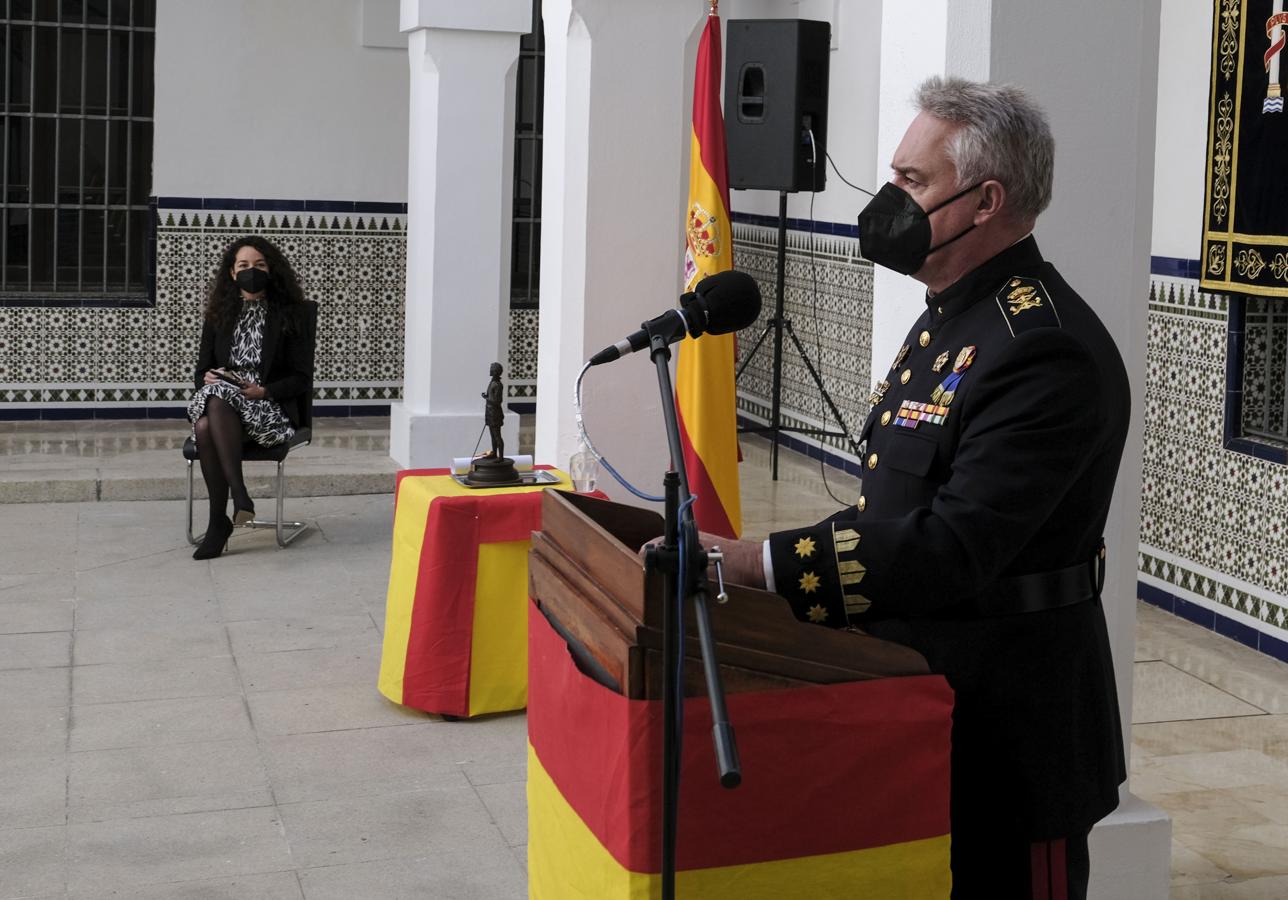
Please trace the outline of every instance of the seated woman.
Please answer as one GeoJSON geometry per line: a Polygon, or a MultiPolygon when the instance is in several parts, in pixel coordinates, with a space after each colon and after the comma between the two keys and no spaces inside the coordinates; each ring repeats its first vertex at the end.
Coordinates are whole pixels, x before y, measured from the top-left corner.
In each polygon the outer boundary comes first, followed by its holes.
{"type": "Polygon", "coordinates": [[[314,342],[302,291],[291,265],[274,245],[258,235],[239,238],[226,249],[208,292],[195,379],[197,390],[188,408],[209,499],[209,523],[203,540],[192,556],[198,560],[220,556],[234,527],[249,524],[254,518],[254,507],[242,475],[242,448],[247,439],[267,448],[290,440],[300,423],[299,400],[312,391],[314,342]],[[235,511],[232,520],[225,514],[230,491],[235,511]]]}

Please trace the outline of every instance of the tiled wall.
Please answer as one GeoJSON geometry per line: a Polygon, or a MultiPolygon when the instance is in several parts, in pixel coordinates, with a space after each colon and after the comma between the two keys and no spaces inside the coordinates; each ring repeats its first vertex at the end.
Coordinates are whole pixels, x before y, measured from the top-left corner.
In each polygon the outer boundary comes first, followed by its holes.
{"type": "MultiPolygon", "coordinates": [[[[872,264],[860,258],[858,239],[852,235],[832,233],[833,226],[819,223],[824,232],[814,234],[811,254],[811,235],[794,222],[787,232],[785,268],[784,312],[851,434],[857,434],[868,412],[872,309],[872,264]]],[[[762,293],[762,311],[755,326],[739,333],[738,366],[750,361],[738,382],[738,412],[745,421],[763,424],[771,418],[773,335],[772,330],[757,350],[755,344],[775,310],[777,263],[777,226],[752,222],[745,216],[734,225],[735,267],[756,277],[762,293]]],[[[840,430],[789,336],[784,334],[780,417],[784,426],[840,430]]],[[[835,462],[858,463],[847,441],[839,437],[821,438],[825,451],[835,462]]],[[[820,438],[806,438],[816,445],[820,438]]]]}
{"type": "Polygon", "coordinates": [[[1141,402],[1145,420],[1140,553],[1138,558],[1142,598],[1279,657],[1288,649],[1288,483],[1288,467],[1226,447],[1225,410],[1228,318],[1231,304],[1224,296],[1199,291],[1196,280],[1154,276],[1149,297],[1146,392],[1141,402]]]}
{"type": "MultiPolygon", "coordinates": [[[[226,244],[247,233],[263,234],[279,246],[295,267],[308,298],[320,304],[314,399],[321,414],[381,413],[402,393],[406,204],[162,197],[157,202],[154,297],[123,304],[0,306],[0,418],[181,416],[189,396],[201,326],[201,308],[206,287],[226,244]]],[[[535,395],[537,311],[515,309],[511,314],[511,350],[506,382],[513,400],[535,395]]]]}

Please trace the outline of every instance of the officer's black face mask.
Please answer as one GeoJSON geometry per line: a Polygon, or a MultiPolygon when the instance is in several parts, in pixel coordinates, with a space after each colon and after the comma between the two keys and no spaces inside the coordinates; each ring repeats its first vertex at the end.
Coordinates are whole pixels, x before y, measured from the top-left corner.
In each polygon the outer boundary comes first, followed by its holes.
{"type": "Polygon", "coordinates": [[[262,269],[251,267],[238,271],[235,280],[238,287],[249,294],[258,294],[267,287],[269,279],[268,273],[262,269]]]}
{"type": "Polygon", "coordinates": [[[923,210],[908,193],[891,182],[886,182],[859,215],[858,222],[861,253],[866,259],[905,275],[911,275],[921,269],[929,255],[959,239],[974,228],[973,224],[958,234],[935,246],[931,247],[932,231],[929,215],[980,187],[983,182],[963,190],[927,211],[923,210]]]}

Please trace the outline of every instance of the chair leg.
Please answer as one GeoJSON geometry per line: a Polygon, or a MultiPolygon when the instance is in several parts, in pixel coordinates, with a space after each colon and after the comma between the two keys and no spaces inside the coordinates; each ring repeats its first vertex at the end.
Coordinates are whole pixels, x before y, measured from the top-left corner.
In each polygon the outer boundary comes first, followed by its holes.
{"type": "Polygon", "coordinates": [[[274,521],[268,521],[256,519],[249,523],[248,527],[255,528],[275,528],[276,540],[279,547],[285,548],[307,528],[306,524],[302,522],[284,520],[285,470],[284,462],[277,462],[276,493],[276,516],[274,521]]]}
{"type": "Polygon", "coordinates": [[[205,535],[194,536],[193,530],[194,512],[194,469],[192,460],[187,460],[188,471],[187,476],[186,509],[187,526],[186,534],[189,544],[194,546],[198,544],[205,535]]]}

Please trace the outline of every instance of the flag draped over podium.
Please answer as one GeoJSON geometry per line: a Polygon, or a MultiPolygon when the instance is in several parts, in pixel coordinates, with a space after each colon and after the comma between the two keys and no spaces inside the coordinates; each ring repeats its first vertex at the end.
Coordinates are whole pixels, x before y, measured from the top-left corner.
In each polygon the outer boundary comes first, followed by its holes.
{"type": "MultiPolygon", "coordinates": [[[[676,398],[686,468],[695,502],[694,513],[700,529],[729,537],[738,537],[741,531],[736,418],[735,345],[734,335],[707,335],[697,339],[687,338],[680,346],[677,363],[676,398]]],[[[685,229],[686,240],[685,269],[686,290],[691,290],[703,277],[733,268],[725,136],[719,98],[721,75],[720,21],[714,11],[708,17],[697,54],[692,121],[689,192],[685,229]]]]}

